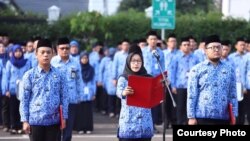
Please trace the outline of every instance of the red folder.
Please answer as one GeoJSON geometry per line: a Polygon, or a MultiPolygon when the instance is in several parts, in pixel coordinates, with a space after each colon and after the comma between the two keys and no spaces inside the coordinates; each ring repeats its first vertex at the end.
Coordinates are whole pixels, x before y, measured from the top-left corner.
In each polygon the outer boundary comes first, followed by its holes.
{"type": "Polygon", "coordinates": [[[132,75],[131,74],[128,78],[128,86],[132,87],[133,91],[134,89],[134,94],[132,95],[127,96],[127,105],[140,107],[147,108],[151,108],[161,103],[163,99],[163,94],[164,92],[162,80],[163,80],[162,75],[159,75],[155,77],[147,77],[132,75]]]}
{"type": "Polygon", "coordinates": [[[233,125],[234,125],[236,121],[235,120],[234,113],[233,115],[233,110],[232,103],[230,103],[228,104],[229,114],[230,124],[233,125]]]}

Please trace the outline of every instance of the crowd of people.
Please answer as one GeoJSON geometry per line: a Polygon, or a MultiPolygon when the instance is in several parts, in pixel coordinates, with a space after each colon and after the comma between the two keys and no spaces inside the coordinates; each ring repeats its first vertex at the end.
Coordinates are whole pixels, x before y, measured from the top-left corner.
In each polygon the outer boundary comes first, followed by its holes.
{"type": "Polygon", "coordinates": [[[73,129],[80,134],[86,133],[91,134],[93,130],[93,112],[97,111],[112,118],[119,118],[119,129],[117,134],[121,141],[137,138],[151,140],[153,134],[159,132],[156,125],[161,125],[163,121],[161,114],[166,114],[166,128],[171,128],[172,125],[215,124],[229,124],[228,103],[233,104],[233,112],[236,119],[236,124],[250,124],[250,111],[247,107],[250,103],[250,42],[242,37],[236,39],[234,43],[227,40],[221,41],[218,35],[202,37],[199,44],[194,36],[181,37],[179,44],[175,34],[169,34],[165,40],[161,40],[155,31],[149,31],[144,39],[140,39],[132,42],[126,39],[122,40],[116,47],[107,47],[100,41],[92,45],[92,51],[88,52],[84,50],[80,52],[80,44],[75,40],[70,40],[66,37],[58,38],[54,47],[50,40],[39,37],[29,40],[24,44],[10,42],[9,35],[1,33],[0,39],[1,113],[1,122],[3,126],[3,131],[13,134],[22,133],[29,133],[34,141],[41,140],[58,140],[62,136],[64,141],[71,141],[73,129]],[[161,73],[157,60],[164,71],[168,72],[167,78],[174,99],[178,103],[175,108],[167,91],[166,96],[166,110],[162,113],[162,104],[150,109],[130,106],[126,105],[126,97],[135,94],[133,90],[128,84],[128,75],[138,75],[148,77],[154,77],[161,73]],[[153,51],[157,52],[159,59],[153,55],[153,51]],[[60,104],[63,108],[60,116],[60,104]],[[230,53],[234,46],[235,52],[230,53]],[[60,127],[65,130],[60,133],[60,127]]]}

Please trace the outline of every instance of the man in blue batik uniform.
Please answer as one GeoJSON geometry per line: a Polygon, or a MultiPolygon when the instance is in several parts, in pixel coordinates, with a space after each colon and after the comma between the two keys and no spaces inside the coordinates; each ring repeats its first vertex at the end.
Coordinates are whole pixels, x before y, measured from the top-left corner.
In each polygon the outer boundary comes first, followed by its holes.
{"type": "Polygon", "coordinates": [[[26,72],[22,80],[23,82],[22,93],[20,93],[20,110],[21,120],[23,123],[23,130],[28,134],[30,134],[30,140],[35,141],[57,141],[60,130],[60,105],[62,105],[62,114],[61,129],[65,128],[66,119],[68,118],[68,101],[67,94],[68,96],[67,87],[64,75],[57,69],[50,65],[50,61],[52,57],[52,46],[50,41],[46,39],[40,39],[38,43],[36,51],[36,55],[38,60],[38,66],[35,67],[26,72]]]}
{"type": "Polygon", "coordinates": [[[195,66],[191,69],[190,74],[188,81],[187,111],[188,121],[188,125],[202,124],[206,125],[225,124],[229,124],[229,110],[228,106],[230,102],[232,105],[232,111],[234,115],[234,120],[238,113],[238,105],[236,93],[236,79],[234,69],[227,63],[220,61],[222,49],[219,37],[216,35],[207,36],[205,50],[208,59],[202,62],[195,66]]]}

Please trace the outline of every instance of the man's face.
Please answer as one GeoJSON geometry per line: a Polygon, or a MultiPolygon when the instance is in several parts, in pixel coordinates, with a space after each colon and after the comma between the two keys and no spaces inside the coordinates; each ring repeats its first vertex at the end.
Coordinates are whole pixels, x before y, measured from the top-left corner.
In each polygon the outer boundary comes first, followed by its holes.
{"type": "Polygon", "coordinates": [[[130,44],[128,42],[124,41],[123,43],[122,41],[121,47],[123,51],[128,51],[128,50],[130,46],[130,44]]]}
{"type": "Polygon", "coordinates": [[[175,49],[177,44],[176,38],[170,37],[169,39],[168,37],[167,43],[167,47],[170,49],[175,49]]]}
{"type": "Polygon", "coordinates": [[[9,43],[9,37],[7,36],[3,36],[3,41],[2,41],[6,47],[9,43]]]}
{"type": "Polygon", "coordinates": [[[138,45],[140,48],[143,48],[147,46],[146,42],[139,42],[138,45]]]}
{"type": "Polygon", "coordinates": [[[58,54],[61,58],[65,58],[69,57],[69,52],[70,54],[69,48],[70,50],[69,44],[60,44],[62,45],[58,45],[57,50],[58,54]]]}
{"type": "Polygon", "coordinates": [[[243,53],[245,48],[245,42],[243,41],[238,41],[235,46],[237,51],[241,53],[243,53]]]}
{"type": "Polygon", "coordinates": [[[28,52],[32,52],[33,50],[33,46],[34,46],[33,42],[28,42],[26,45],[26,51],[28,52]]]}
{"type": "Polygon", "coordinates": [[[220,60],[222,52],[222,48],[221,43],[215,42],[211,43],[210,43],[205,47],[205,51],[208,59],[212,61],[216,61],[215,62],[220,60]]]}
{"type": "Polygon", "coordinates": [[[3,43],[0,43],[0,54],[4,54],[5,52],[5,48],[3,43]]]}
{"type": "Polygon", "coordinates": [[[220,55],[224,58],[226,58],[230,52],[231,51],[231,47],[224,45],[222,45],[222,55],[220,55]]]}
{"type": "Polygon", "coordinates": [[[153,35],[149,35],[147,39],[147,42],[150,47],[156,47],[157,43],[157,39],[158,41],[157,36],[153,35]]]}
{"type": "Polygon", "coordinates": [[[46,47],[39,47],[36,52],[36,56],[39,64],[42,65],[50,65],[51,57],[52,59],[53,53],[52,48],[46,47]]]}
{"type": "Polygon", "coordinates": [[[195,40],[193,39],[189,39],[190,43],[191,51],[193,51],[197,49],[197,44],[195,40]]]}
{"type": "Polygon", "coordinates": [[[245,48],[247,52],[250,52],[250,43],[248,43],[247,45],[246,43],[246,48],[245,48]]]}
{"type": "Polygon", "coordinates": [[[180,49],[186,54],[190,53],[190,42],[188,41],[183,41],[181,44],[180,49]]]}

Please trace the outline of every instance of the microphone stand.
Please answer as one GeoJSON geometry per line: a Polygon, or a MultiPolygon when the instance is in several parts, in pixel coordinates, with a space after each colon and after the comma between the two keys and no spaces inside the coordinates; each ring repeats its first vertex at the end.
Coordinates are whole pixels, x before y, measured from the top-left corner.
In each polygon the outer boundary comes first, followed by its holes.
{"type": "Polygon", "coordinates": [[[171,98],[173,106],[176,107],[176,103],[174,99],[168,84],[166,77],[160,64],[159,57],[157,57],[155,56],[157,60],[158,65],[160,69],[163,79],[162,81],[164,89],[163,99],[162,110],[163,126],[163,141],[165,141],[165,137],[166,119],[165,109],[166,101],[166,96],[167,90],[171,98]]]}

